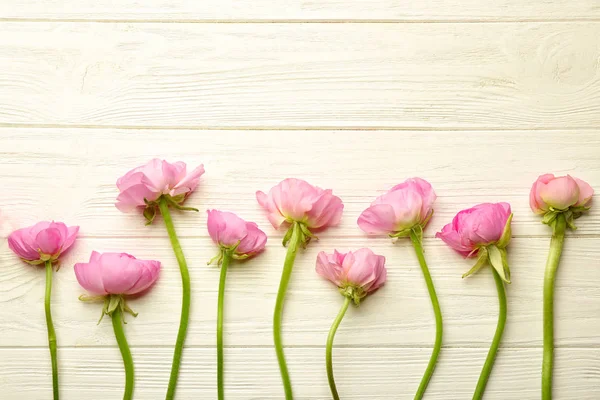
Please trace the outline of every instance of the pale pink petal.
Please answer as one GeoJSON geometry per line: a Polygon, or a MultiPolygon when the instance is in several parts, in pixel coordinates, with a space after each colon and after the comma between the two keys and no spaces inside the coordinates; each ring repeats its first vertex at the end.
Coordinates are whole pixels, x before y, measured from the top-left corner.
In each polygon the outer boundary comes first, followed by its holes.
{"type": "Polygon", "coordinates": [[[588,206],[591,201],[594,191],[592,187],[586,182],[578,178],[574,178],[579,188],[579,197],[578,202],[574,206],[588,206]]]}
{"type": "Polygon", "coordinates": [[[363,211],[359,217],[357,222],[361,230],[369,234],[385,234],[394,232],[396,226],[395,223],[396,216],[393,207],[388,204],[376,204],[363,211]]]}
{"type": "Polygon", "coordinates": [[[263,251],[267,241],[267,237],[265,233],[261,230],[258,227],[255,223],[251,222],[246,222],[246,228],[247,234],[241,241],[236,250],[236,254],[242,254],[253,255],[263,251]]]}

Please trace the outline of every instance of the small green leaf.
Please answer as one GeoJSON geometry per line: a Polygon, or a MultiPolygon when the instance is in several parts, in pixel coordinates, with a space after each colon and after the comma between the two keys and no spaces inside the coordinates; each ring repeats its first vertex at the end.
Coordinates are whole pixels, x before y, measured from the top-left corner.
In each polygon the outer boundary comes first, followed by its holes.
{"type": "Polygon", "coordinates": [[[503,259],[501,250],[494,245],[487,246],[488,254],[488,258],[491,265],[496,271],[504,282],[510,283],[510,276],[508,277],[506,276],[503,259]]]}
{"type": "Polygon", "coordinates": [[[486,248],[482,247],[479,251],[477,262],[475,264],[469,271],[462,275],[462,278],[465,278],[479,271],[486,263],[488,259],[488,252],[486,248]]]}
{"type": "Polygon", "coordinates": [[[513,214],[511,213],[508,218],[503,231],[502,235],[496,245],[498,248],[503,249],[507,247],[511,239],[512,234],[511,225],[513,214]]]}

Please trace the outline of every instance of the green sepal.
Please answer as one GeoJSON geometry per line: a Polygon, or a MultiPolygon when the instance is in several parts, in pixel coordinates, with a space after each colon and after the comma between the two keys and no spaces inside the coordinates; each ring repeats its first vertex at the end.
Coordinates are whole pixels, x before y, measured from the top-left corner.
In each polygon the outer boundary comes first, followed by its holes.
{"type": "Polygon", "coordinates": [[[395,239],[405,237],[409,237],[411,232],[412,230],[413,232],[414,227],[412,227],[396,232],[391,233],[390,232],[389,237],[395,239]]]}
{"type": "Polygon", "coordinates": [[[116,296],[112,295],[114,296],[110,296],[109,301],[107,308],[107,312],[106,313],[110,315],[111,314],[116,310],[119,305],[122,298],[120,296],[116,296]]]}
{"type": "Polygon", "coordinates": [[[542,219],[542,223],[549,225],[550,225],[553,223],[557,216],[560,212],[554,211],[549,211],[545,213],[543,218],[542,219]]]}
{"type": "Polygon", "coordinates": [[[166,199],[168,203],[176,209],[178,210],[185,211],[193,211],[198,212],[200,211],[196,208],[190,207],[185,207],[180,204],[183,200],[185,197],[179,201],[175,200],[178,199],[180,195],[173,197],[167,194],[168,195],[163,195],[166,199]]]}
{"type": "Polygon", "coordinates": [[[146,225],[151,225],[153,222],[155,218],[156,214],[156,206],[154,205],[149,205],[144,209],[143,214],[144,218],[145,216],[146,221],[146,225]]]}
{"type": "Polygon", "coordinates": [[[21,259],[28,264],[36,266],[40,265],[45,263],[45,261],[40,259],[41,260],[31,260],[21,259]]]}
{"type": "Polygon", "coordinates": [[[511,223],[513,218],[513,214],[511,213],[508,218],[506,223],[502,234],[496,245],[499,249],[505,249],[508,245],[510,242],[512,234],[511,223]]]}
{"type": "Polygon", "coordinates": [[[574,211],[569,210],[564,213],[564,215],[567,226],[568,227],[573,230],[576,230],[577,228],[574,223],[575,215],[573,212],[574,211]]]}
{"type": "Polygon", "coordinates": [[[244,260],[250,257],[252,255],[250,254],[239,254],[233,253],[232,256],[233,259],[236,260],[244,260]]]}
{"type": "Polygon", "coordinates": [[[304,249],[312,239],[317,240],[318,240],[318,236],[317,238],[308,228],[304,223],[298,222],[299,226],[300,226],[301,236],[301,242],[304,249]]]}
{"type": "MultiPolygon", "coordinates": [[[[118,308],[123,312],[121,313],[128,312],[136,318],[138,314],[133,311],[126,303],[125,298],[121,295],[116,295],[112,295],[98,296],[80,295],[79,298],[80,301],[89,302],[102,301],[104,302],[101,315],[97,323],[99,325],[105,315],[111,315],[118,308]]],[[[126,323],[124,319],[123,319],[122,323],[126,323]]]]}
{"type": "Polygon", "coordinates": [[[506,250],[504,249],[500,249],[494,245],[487,246],[488,255],[488,259],[491,265],[497,272],[503,281],[510,284],[511,283],[510,276],[510,272],[507,261],[506,250]]]}
{"type": "Polygon", "coordinates": [[[344,296],[349,298],[358,306],[363,298],[367,295],[363,289],[359,287],[351,286],[345,286],[347,287],[343,287],[339,288],[340,293],[344,296]]]}
{"type": "Polygon", "coordinates": [[[286,232],[283,238],[282,243],[283,247],[287,246],[287,245],[291,238],[293,234],[294,227],[294,223],[292,223],[286,232]]]}
{"type": "Polygon", "coordinates": [[[477,262],[475,264],[469,271],[462,275],[463,279],[479,271],[488,261],[488,252],[486,248],[482,246],[479,250],[477,262]]]}

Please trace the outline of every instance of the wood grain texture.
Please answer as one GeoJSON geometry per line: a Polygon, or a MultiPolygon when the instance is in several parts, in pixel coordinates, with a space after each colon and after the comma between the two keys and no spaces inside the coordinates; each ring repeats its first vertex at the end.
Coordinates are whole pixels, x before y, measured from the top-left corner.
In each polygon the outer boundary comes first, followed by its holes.
{"type": "MultiPolygon", "coordinates": [[[[29,225],[39,220],[51,218],[82,226],[81,237],[166,237],[166,231],[161,221],[148,228],[140,214],[123,214],[113,206],[117,195],[115,181],[129,170],[157,156],[173,161],[184,160],[190,165],[205,164],[206,172],[196,193],[189,198],[188,204],[203,210],[211,208],[228,209],[258,223],[272,238],[280,238],[283,234],[272,229],[255,199],[255,190],[267,190],[286,177],[298,177],[325,188],[331,188],[346,204],[341,226],[322,233],[323,237],[365,237],[356,224],[356,219],[375,197],[409,177],[420,176],[430,181],[438,194],[434,216],[425,234],[430,238],[460,210],[482,202],[508,201],[514,210],[513,233],[516,237],[532,236],[549,237],[550,231],[529,208],[528,196],[531,185],[538,175],[550,171],[560,175],[571,174],[586,180],[594,187],[600,187],[600,131],[435,132],[287,131],[237,131],[74,129],[22,129],[0,128],[0,178],[6,194],[1,206],[13,228],[29,225]]],[[[177,231],[182,236],[206,237],[206,213],[174,214],[177,231]]],[[[589,213],[577,221],[578,229],[574,235],[598,235],[600,227],[600,211],[594,206],[589,213]]]]}
{"type": "Polygon", "coordinates": [[[150,127],[309,127],[522,129],[596,127],[600,122],[600,23],[588,22],[473,24],[287,24],[33,23],[7,22],[0,24],[0,124],[60,124],[150,127]]]}
{"type": "MultiPolygon", "coordinates": [[[[298,256],[286,304],[284,323],[284,343],[289,346],[324,346],[329,328],[343,300],[336,288],[315,273],[316,254],[320,251],[355,249],[367,246],[386,257],[389,274],[386,286],[350,312],[339,330],[336,344],[351,346],[432,346],[435,332],[433,313],[421,270],[408,239],[392,245],[388,239],[323,237],[298,256]]],[[[55,274],[53,300],[54,317],[59,344],[65,346],[109,346],[114,344],[111,324],[107,320],[96,326],[101,310],[101,304],[82,303],[76,299],[84,292],[77,283],[72,268],[74,263],[88,261],[91,251],[126,251],[140,258],[160,260],[163,264],[161,279],[150,293],[142,299],[131,299],[130,306],[141,315],[126,326],[133,344],[148,346],[174,344],[179,316],[181,283],[176,262],[167,239],[161,238],[114,239],[79,239],[75,249],[63,259],[64,268],[55,274]]],[[[460,277],[475,263],[455,254],[438,239],[426,239],[424,246],[445,319],[444,345],[488,348],[497,323],[498,307],[496,291],[490,270],[464,280],[460,277]]],[[[272,314],[285,251],[277,239],[270,242],[264,254],[244,264],[236,264],[228,274],[225,319],[226,344],[232,346],[268,346],[272,344],[272,314]]],[[[597,238],[568,238],[557,281],[556,318],[556,343],[560,346],[596,346],[600,340],[600,258],[597,238]]],[[[549,238],[514,238],[508,254],[514,283],[507,287],[509,317],[503,344],[514,347],[540,347],[542,342],[542,296],[543,276],[549,238]]],[[[44,346],[46,341],[43,305],[44,272],[23,263],[5,249],[0,256],[0,335],[4,346],[44,346]]],[[[215,343],[216,307],[219,270],[205,263],[216,254],[216,247],[206,238],[182,239],[182,245],[190,265],[193,290],[191,320],[187,344],[211,347],[215,343]]]]}
{"type": "Polygon", "coordinates": [[[192,0],[154,0],[139,2],[132,0],[111,1],[73,0],[67,1],[49,0],[42,2],[31,0],[4,0],[0,6],[0,18],[26,19],[130,20],[135,21],[155,20],[166,21],[219,21],[254,20],[266,21],[279,20],[330,20],[335,21],[356,20],[409,21],[436,21],[440,20],[483,21],[598,19],[600,15],[600,7],[595,0],[535,0],[524,2],[517,0],[464,0],[460,1],[426,0],[417,2],[385,0],[328,0],[316,1],[294,0],[257,0],[253,1],[219,0],[196,1],[192,0]]]}
{"type": "MultiPolygon", "coordinates": [[[[334,368],[338,388],[343,399],[362,400],[403,400],[412,399],[431,349],[414,349],[334,348],[334,368]]],[[[121,398],[123,387],[123,370],[118,349],[61,348],[59,352],[62,382],[62,398],[66,400],[103,400],[121,398]]],[[[226,395],[228,399],[250,400],[281,399],[283,395],[274,349],[268,348],[225,349],[226,395]]],[[[541,349],[511,349],[501,348],[485,394],[486,400],[539,400],[541,349]]],[[[51,384],[47,369],[49,362],[46,349],[0,349],[0,368],[4,398],[50,400],[51,384]],[[26,366],[20,361],[24,358],[31,362],[26,366]]],[[[600,372],[598,368],[600,349],[556,349],[556,359],[554,400],[596,400],[600,395],[600,372]]],[[[467,399],[471,397],[486,353],[485,349],[444,348],[439,365],[429,387],[426,398],[441,400],[467,399]]],[[[304,348],[286,350],[296,398],[300,400],[323,400],[329,398],[324,362],[324,349],[304,348]]],[[[215,349],[186,348],[177,395],[180,400],[216,399],[215,349]]],[[[155,400],[164,396],[172,350],[168,348],[134,348],[132,352],[137,370],[135,398],[142,400],[155,400]]]]}

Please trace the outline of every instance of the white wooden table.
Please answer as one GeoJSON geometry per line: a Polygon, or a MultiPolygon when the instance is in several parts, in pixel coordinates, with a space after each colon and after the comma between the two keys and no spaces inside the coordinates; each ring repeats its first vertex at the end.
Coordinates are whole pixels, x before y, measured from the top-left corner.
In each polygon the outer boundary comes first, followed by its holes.
{"type": "MultiPolygon", "coordinates": [[[[72,264],[87,260],[91,251],[127,251],[139,257],[162,260],[164,267],[159,283],[146,297],[130,302],[140,316],[125,326],[137,369],[136,399],[161,400],[165,392],[179,315],[181,279],[161,219],[147,228],[141,216],[121,214],[114,206],[117,177],[153,157],[205,164],[206,173],[189,206],[226,209],[257,222],[270,236],[267,251],[252,262],[233,268],[228,276],[226,304],[226,395],[230,400],[282,399],[283,394],[271,336],[271,316],[285,250],[254,199],[255,190],[266,190],[285,177],[298,177],[335,191],[346,204],[342,225],[327,231],[297,259],[285,311],[284,341],[297,399],[329,399],[324,360],[326,334],[343,298],[313,271],[317,251],[369,247],[388,258],[389,283],[344,319],[336,338],[334,356],[336,377],[342,399],[411,400],[429,357],[434,338],[434,319],[422,274],[409,242],[365,237],[356,225],[356,218],[375,196],[412,175],[430,180],[438,194],[435,215],[426,231],[425,248],[445,319],[444,347],[426,399],[470,399],[497,322],[497,297],[490,270],[463,281],[460,275],[472,266],[432,236],[459,210],[480,202],[510,201],[515,214],[509,256],[514,282],[508,289],[509,311],[507,328],[485,399],[539,400],[542,334],[542,281],[550,232],[528,208],[528,190],[540,173],[574,174],[600,190],[600,7],[598,0],[395,0],[254,0],[146,0],[0,0],[0,211],[8,219],[1,228],[0,263],[0,397],[4,400],[45,400],[51,397],[50,367],[43,313],[44,271],[21,263],[5,246],[9,230],[50,218],[81,226],[81,236],[54,278],[53,309],[58,338],[61,387],[64,400],[120,400],[124,381],[121,358],[108,320],[96,326],[101,306],[81,303],[72,264]]],[[[568,235],[557,284],[555,399],[600,399],[600,203],[568,235]]],[[[205,266],[216,250],[206,233],[206,214],[175,214],[174,220],[191,268],[193,289],[192,314],[177,399],[216,399],[215,328],[218,269],[205,266]]]]}

